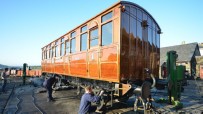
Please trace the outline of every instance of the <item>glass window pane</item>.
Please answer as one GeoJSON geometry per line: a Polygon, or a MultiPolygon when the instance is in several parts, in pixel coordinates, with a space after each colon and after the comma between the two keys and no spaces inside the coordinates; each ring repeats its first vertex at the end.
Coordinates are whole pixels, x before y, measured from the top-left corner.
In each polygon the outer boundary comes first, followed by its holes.
{"type": "Polygon", "coordinates": [[[42,49],[41,56],[42,61],[43,59],[43,51],[42,49]]]}
{"type": "Polygon", "coordinates": [[[90,34],[91,39],[98,38],[98,29],[95,29],[91,31],[90,34]]]}
{"type": "Polygon", "coordinates": [[[151,20],[152,22],[151,18],[148,18],[147,23],[148,21],[148,26],[151,27],[152,27],[152,25],[151,22],[152,24],[151,20]]]}
{"type": "Polygon", "coordinates": [[[76,32],[72,32],[71,34],[71,38],[75,37],[76,36],[76,32]]]}
{"type": "Polygon", "coordinates": [[[49,58],[53,57],[52,56],[51,53],[52,55],[52,51],[50,47],[49,52],[49,58]]]}
{"type": "Polygon", "coordinates": [[[59,55],[58,48],[58,44],[55,48],[55,57],[58,57],[59,55]]]}
{"type": "Polygon", "coordinates": [[[76,39],[74,38],[72,39],[71,40],[71,53],[77,52],[76,51],[76,39]]]}
{"type": "Polygon", "coordinates": [[[152,29],[150,28],[148,28],[148,39],[150,44],[152,45],[152,29]]]}
{"type": "Polygon", "coordinates": [[[147,22],[147,18],[148,18],[146,14],[144,12],[143,14],[143,20],[146,20],[147,22]]]}
{"type": "Polygon", "coordinates": [[[157,33],[157,30],[156,32],[156,36],[157,34],[156,39],[157,43],[157,47],[160,48],[160,34],[157,33]]]}
{"type": "Polygon", "coordinates": [[[49,51],[47,47],[47,53],[46,51],[47,55],[46,56],[48,60],[49,57],[49,51]]]}
{"type": "Polygon", "coordinates": [[[91,40],[91,42],[90,46],[92,47],[98,45],[98,39],[93,39],[95,40],[91,40]]]}
{"type": "Polygon", "coordinates": [[[98,45],[98,28],[93,30],[90,32],[90,45],[91,47],[94,46],[98,45]]]}
{"type": "Polygon", "coordinates": [[[53,46],[52,48],[52,57],[56,56],[55,55],[55,50],[53,46]]]}
{"type": "Polygon", "coordinates": [[[104,22],[109,19],[112,18],[112,12],[111,12],[103,16],[102,17],[102,22],[104,22]]]}
{"type": "Polygon", "coordinates": [[[81,51],[88,49],[87,48],[87,33],[83,34],[81,36],[81,51]]]}
{"type": "Polygon", "coordinates": [[[61,48],[60,51],[61,49],[60,55],[63,56],[64,54],[64,43],[61,44],[61,48]]]}
{"type": "Polygon", "coordinates": [[[139,39],[142,39],[142,26],[140,21],[137,21],[137,35],[139,39]]]}
{"type": "Polygon", "coordinates": [[[137,11],[137,15],[138,19],[142,20],[142,11],[138,9],[137,11]]]}
{"type": "Polygon", "coordinates": [[[153,45],[156,46],[156,36],[155,35],[156,31],[154,29],[152,30],[153,34],[152,32],[153,41],[153,45]]]}
{"type": "Polygon", "coordinates": [[[42,58],[44,61],[44,50],[42,53],[42,58]]]}
{"type": "Polygon", "coordinates": [[[66,41],[66,45],[65,43],[66,47],[66,55],[70,53],[70,45],[69,41],[66,41]]]}
{"type": "Polygon", "coordinates": [[[64,38],[63,39],[62,37],[61,42],[64,42],[64,38]]]}
{"type": "Polygon", "coordinates": [[[136,19],[135,20],[132,16],[130,19],[130,24],[131,22],[130,27],[130,32],[133,36],[133,38],[136,38],[137,33],[136,35],[137,30],[136,19]]]}
{"type": "Polygon", "coordinates": [[[102,26],[102,46],[108,45],[112,43],[112,22],[110,22],[102,26]]]}
{"type": "Polygon", "coordinates": [[[83,26],[81,29],[81,31],[82,33],[86,31],[87,31],[87,26],[83,26]]]}

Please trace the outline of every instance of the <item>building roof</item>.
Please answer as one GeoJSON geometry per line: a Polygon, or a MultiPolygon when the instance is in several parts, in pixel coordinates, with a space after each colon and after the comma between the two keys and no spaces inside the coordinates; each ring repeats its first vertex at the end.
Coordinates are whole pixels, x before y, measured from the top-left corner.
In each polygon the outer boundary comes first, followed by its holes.
{"type": "Polygon", "coordinates": [[[167,52],[172,50],[176,51],[178,55],[177,62],[187,62],[191,61],[192,58],[195,53],[195,50],[198,45],[198,43],[194,42],[196,43],[191,43],[187,44],[179,45],[167,47],[164,47],[160,49],[160,65],[162,65],[165,61],[166,63],[166,56],[167,52]]]}

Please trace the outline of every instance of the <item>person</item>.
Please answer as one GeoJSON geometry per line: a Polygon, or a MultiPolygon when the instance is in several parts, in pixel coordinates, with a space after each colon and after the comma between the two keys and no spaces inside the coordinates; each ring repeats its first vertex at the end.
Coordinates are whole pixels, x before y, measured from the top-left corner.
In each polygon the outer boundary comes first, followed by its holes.
{"type": "Polygon", "coordinates": [[[52,96],[52,91],[53,91],[52,87],[53,85],[56,81],[56,75],[55,75],[51,77],[50,76],[47,80],[46,78],[43,84],[47,91],[47,102],[54,101],[53,97],[52,96]]]}
{"type": "Polygon", "coordinates": [[[6,84],[7,86],[7,82],[9,75],[8,68],[5,68],[4,72],[1,73],[1,77],[3,80],[2,92],[5,93],[6,91],[5,90],[6,84]]]}
{"type": "Polygon", "coordinates": [[[79,114],[89,114],[87,113],[92,114],[96,111],[96,107],[91,106],[91,102],[97,102],[101,99],[101,95],[105,92],[102,90],[99,95],[100,96],[95,96],[93,93],[92,88],[89,86],[88,85],[85,89],[85,93],[83,95],[81,99],[79,110],[79,114]]]}

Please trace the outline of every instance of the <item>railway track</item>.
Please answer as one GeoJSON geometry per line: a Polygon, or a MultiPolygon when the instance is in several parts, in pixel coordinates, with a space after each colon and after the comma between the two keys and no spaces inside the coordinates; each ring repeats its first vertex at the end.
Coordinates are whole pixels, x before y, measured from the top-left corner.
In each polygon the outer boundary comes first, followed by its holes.
{"type": "Polygon", "coordinates": [[[36,98],[34,94],[35,88],[34,89],[33,87],[32,92],[31,94],[25,94],[25,90],[23,88],[22,91],[24,92],[18,92],[17,96],[16,97],[18,100],[19,101],[17,105],[16,104],[16,109],[15,114],[19,114],[22,113],[23,109],[23,107],[22,106],[26,104],[23,102],[25,102],[23,98],[22,100],[22,96],[25,95],[28,97],[31,97],[33,99],[31,101],[33,105],[32,107],[29,107],[29,111],[30,110],[34,111],[34,113],[43,114],[47,114],[37,105],[36,100],[36,98]]]}
{"type": "Polygon", "coordinates": [[[19,101],[17,105],[16,104],[16,109],[17,109],[15,113],[16,114],[20,113],[21,109],[22,111],[20,104],[21,104],[23,100],[20,98],[19,93],[18,91],[18,95],[16,97],[18,100],[19,101]]]}
{"type": "Polygon", "coordinates": [[[35,90],[34,88],[32,93],[33,103],[36,109],[42,114],[47,114],[37,105],[35,96],[34,95],[34,90],[35,90]]]}

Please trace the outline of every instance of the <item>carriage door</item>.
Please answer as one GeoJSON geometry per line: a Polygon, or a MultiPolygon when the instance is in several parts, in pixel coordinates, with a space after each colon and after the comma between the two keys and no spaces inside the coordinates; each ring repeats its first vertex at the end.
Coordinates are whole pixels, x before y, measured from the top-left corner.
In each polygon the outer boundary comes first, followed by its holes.
{"type": "Polygon", "coordinates": [[[91,28],[89,32],[89,48],[87,56],[88,58],[88,77],[91,78],[95,79],[99,79],[99,69],[98,62],[99,48],[98,50],[99,39],[98,26],[94,26],[96,27],[91,28]]]}
{"type": "Polygon", "coordinates": [[[100,79],[111,81],[117,81],[117,73],[118,69],[117,64],[118,60],[117,59],[118,45],[113,43],[113,21],[109,20],[111,21],[103,22],[105,23],[101,25],[101,45],[99,58],[100,66],[100,79]]]}

